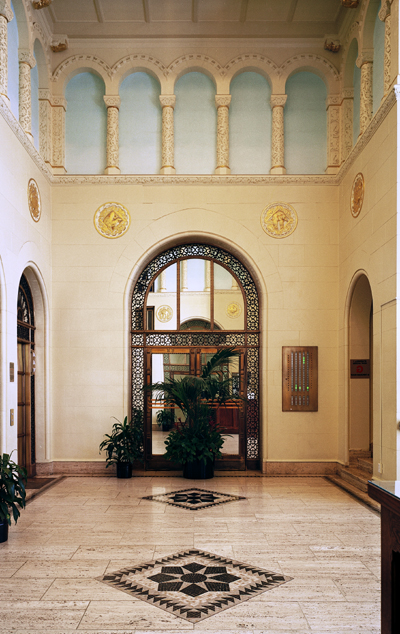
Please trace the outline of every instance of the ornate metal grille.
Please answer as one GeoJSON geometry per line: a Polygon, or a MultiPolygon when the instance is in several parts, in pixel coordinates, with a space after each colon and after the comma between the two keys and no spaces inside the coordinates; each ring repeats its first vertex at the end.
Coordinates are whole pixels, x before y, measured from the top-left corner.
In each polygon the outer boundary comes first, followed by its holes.
{"type": "Polygon", "coordinates": [[[132,408],[144,409],[145,404],[143,391],[144,377],[144,348],[163,347],[239,347],[246,350],[247,397],[246,420],[246,439],[247,443],[246,460],[258,460],[259,456],[259,302],[257,290],[251,275],[237,258],[219,247],[205,244],[187,244],[173,247],[156,256],[145,268],[140,275],[133,290],[132,301],[132,408]],[[243,289],[246,303],[247,322],[243,332],[216,331],[204,332],[182,331],[167,331],[146,333],[144,316],[146,292],[162,269],[180,260],[193,257],[210,259],[225,266],[239,281],[243,289]]]}

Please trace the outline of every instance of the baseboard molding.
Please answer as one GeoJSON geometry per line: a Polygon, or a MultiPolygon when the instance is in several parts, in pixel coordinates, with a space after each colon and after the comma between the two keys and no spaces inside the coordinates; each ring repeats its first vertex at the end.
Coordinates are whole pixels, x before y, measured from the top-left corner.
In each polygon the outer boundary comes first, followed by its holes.
{"type": "Polygon", "coordinates": [[[89,461],[52,461],[54,462],[40,463],[36,463],[36,472],[38,476],[49,476],[53,475],[74,476],[116,476],[116,469],[115,465],[111,465],[108,469],[105,462],[89,461]]]}
{"type": "Polygon", "coordinates": [[[262,473],[267,476],[318,476],[333,475],[337,473],[338,464],[336,461],[328,462],[285,462],[263,462],[262,467],[262,473]]]}

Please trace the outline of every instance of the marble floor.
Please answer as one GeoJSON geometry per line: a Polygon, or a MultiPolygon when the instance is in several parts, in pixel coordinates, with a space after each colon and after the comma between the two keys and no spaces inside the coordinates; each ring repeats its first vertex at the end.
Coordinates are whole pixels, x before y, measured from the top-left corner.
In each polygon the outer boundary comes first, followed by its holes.
{"type": "Polygon", "coordinates": [[[175,633],[191,630],[206,630],[225,633],[316,634],[378,634],[380,630],[380,516],[322,478],[224,477],[204,481],[191,481],[176,477],[135,477],[131,480],[94,477],[66,478],[30,502],[16,525],[11,528],[8,542],[0,546],[0,632],[62,634],[85,632],[92,634],[136,634],[140,632],[175,633]],[[278,573],[293,579],[194,624],[98,580],[103,575],[194,548],[278,573]],[[247,498],[192,512],[186,509],[142,499],[146,496],[181,490],[186,486],[218,491],[247,498]]]}

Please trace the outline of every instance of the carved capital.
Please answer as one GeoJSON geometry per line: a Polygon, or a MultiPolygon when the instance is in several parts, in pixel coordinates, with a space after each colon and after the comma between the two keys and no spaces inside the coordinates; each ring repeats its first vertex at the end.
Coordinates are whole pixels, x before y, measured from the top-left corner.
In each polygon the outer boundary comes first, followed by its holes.
{"type": "Polygon", "coordinates": [[[326,99],[326,107],[327,107],[335,105],[339,105],[341,103],[341,99],[340,95],[328,95],[326,99]]]}
{"type": "Polygon", "coordinates": [[[114,96],[110,95],[106,95],[105,97],[104,95],[104,101],[107,107],[108,108],[113,107],[118,108],[120,107],[121,99],[118,95],[114,96]]]}
{"type": "Polygon", "coordinates": [[[159,99],[162,107],[170,107],[174,108],[176,104],[176,96],[174,95],[160,95],[159,99]]]}
{"type": "Polygon", "coordinates": [[[69,45],[69,41],[67,35],[59,35],[57,36],[52,38],[50,46],[51,50],[56,53],[61,52],[67,50],[69,45]]]}
{"type": "Polygon", "coordinates": [[[60,96],[52,96],[51,99],[51,105],[54,107],[63,107],[65,111],[67,106],[67,101],[64,97],[60,96]]]}
{"type": "Polygon", "coordinates": [[[217,108],[222,107],[227,107],[229,108],[231,101],[231,95],[216,95],[215,98],[215,104],[217,108]]]}
{"type": "Polygon", "coordinates": [[[387,0],[382,0],[382,6],[378,14],[380,20],[384,22],[386,18],[390,16],[391,10],[391,5],[389,1],[387,0]]]}
{"type": "Polygon", "coordinates": [[[354,97],[354,88],[345,88],[343,91],[343,99],[353,99],[354,97]]]}
{"type": "Polygon", "coordinates": [[[9,4],[9,0],[0,0],[0,17],[3,17],[9,22],[13,19],[14,15],[9,4]]]}
{"type": "Polygon", "coordinates": [[[370,49],[369,49],[362,51],[358,57],[357,56],[356,64],[360,69],[362,65],[363,65],[367,63],[373,63],[374,52],[370,49]]]}
{"type": "Polygon", "coordinates": [[[19,62],[21,63],[25,63],[29,65],[31,69],[35,67],[36,65],[36,60],[32,53],[28,50],[22,50],[19,50],[18,54],[19,62]]]}
{"type": "Polygon", "coordinates": [[[286,103],[287,99],[287,95],[271,95],[270,102],[272,108],[276,107],[277,106],[284,107],[286,103]]]}
{"type": "Polygon", "coordinates": [[[50,102],[51,98],[51,93],[49,89],[40,89],[39,87],[39,100],[46,100],[50,102]]]}
{"type": "Polygon", "coordinates": [[[32,0],[32,5],[35,10],[39,10],[48,7],[52,2],[52,0],[32,0]]]}

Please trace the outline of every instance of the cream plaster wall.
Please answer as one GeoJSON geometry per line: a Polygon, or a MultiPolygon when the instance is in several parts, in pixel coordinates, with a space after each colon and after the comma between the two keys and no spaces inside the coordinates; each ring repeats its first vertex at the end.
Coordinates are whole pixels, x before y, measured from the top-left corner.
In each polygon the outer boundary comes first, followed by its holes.
{"type": "Polygon", "coordinates": [[[102,436],[110,427],[110,416],[122,417],[129,406],[129,297],[132,287],[132,280],[151,257],[177,240],[203,240],[215,243],[235,253],[251,271],[260,290],[262,334],[262,415],[263,459],[274,461],[336,460],[338,433],[337,425],[338,259],[338,188],[333,186],[281,186],[109,185],[53,186],[53,460],[101,460],[97,448],[102,436]],[[320,390],[319,413],[281,413],[281,349],[283,345],[319,345],[320,390]],[[284,200],[293,205],[300,218],[295,234],[283,240],[276,240],[265,234],[259,221],[264,206],[276,200],[284,200]],[[93,224],[93,214],[102,203],[113,200],[122,203],[131,212],[132,224],[127,234],[117,240],[107,240],[97,233],[93,224]]]}
{"type": "Polygon", "coordinates": [[[396,173],[397,168],[396,145],[396,106],[391,111],[349,170],[340,185],[340,252],[339,308],[340,324],[339,406],[339,420],[345,423],[339,427],[339,458],[344,461],[348,460],[349,426],[348,397],[349,385],[349,332],[348,327],[350,298],[359,275],[364,273],[370,282],[373,302],[373,420],[374,476],[386,479],[396,479],[396,444],[397,440],[396,421],[396,312],[397,222],[396,199],[396,173]],[[362,210],[358,218],[353,218],[350,212],[350,198],[353,179],[358,172],[362,172],[365,179],[365,194],[362,210]],[[382,475],[377,473],[378,463],[383,465],[382,475]]]}
{"type": "Polygon", "coordinates": [[[49,303],[51,299],[51,206],[50,185],[15,136],[2,117],[0,117],[1,160],[0,179],[0,219],[1,225],[0,240],[1,332],[1,392],[0,397],[1,409],[0,450],[9,452],[17,447],[17,300],[19,281],[24,270],[30,282],[34,300],[38,329],[37,333],[36,414],[37,440],[36,444],[37,460],[44,461],[48,456],[50,428],[49,410],[50,396],[49,373],[49,303]],[[40,190],[42,205],[42,216],[37,224],[31,218],[28,207],[27,187],[30,178],[35,178],[40,190]],[[9,365],[11,361],[15,366],[15,383],[9,381],[9,365]],[[10,409],[15,411],[15,426],[10,426],[10,409]]]}

